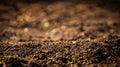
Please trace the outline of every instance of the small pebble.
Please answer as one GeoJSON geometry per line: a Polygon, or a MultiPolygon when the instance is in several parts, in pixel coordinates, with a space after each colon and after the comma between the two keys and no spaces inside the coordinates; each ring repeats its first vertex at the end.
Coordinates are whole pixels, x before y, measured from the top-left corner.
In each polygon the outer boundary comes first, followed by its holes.
{"type": "Polygon", "coordinates": [[[77,43],[75,42],[77,41],[72,41],[73,44],[77,43]]]}
{"type": "Polygon", "coordinates": [[[28,32],[28,28],[26,28],[25,27],[24,32],[28,32]]]}

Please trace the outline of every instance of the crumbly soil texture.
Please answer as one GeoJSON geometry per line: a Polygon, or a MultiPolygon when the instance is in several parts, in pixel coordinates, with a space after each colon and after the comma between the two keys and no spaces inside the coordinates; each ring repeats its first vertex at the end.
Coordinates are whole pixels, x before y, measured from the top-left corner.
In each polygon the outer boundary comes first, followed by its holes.
{"type": "Polygon", "coordinates": [[[118,7],[114,12],[113,8],[115,8],[113,5],[105,6],[106,3],[93,3],[89,2],[59,1],[43,1],[33,2],[30,0],[30,2],[17,2],[12,1],[10,2],[5,0],[5,2],[1,3],[0,4],[0,67],[103,67],[101,66],[108,67],[119,67],[120,65],[120,23],[119,19],[120,19],[119,11],[118,7]],[[112,8],[110,9],[107,8],[112,8]]]}

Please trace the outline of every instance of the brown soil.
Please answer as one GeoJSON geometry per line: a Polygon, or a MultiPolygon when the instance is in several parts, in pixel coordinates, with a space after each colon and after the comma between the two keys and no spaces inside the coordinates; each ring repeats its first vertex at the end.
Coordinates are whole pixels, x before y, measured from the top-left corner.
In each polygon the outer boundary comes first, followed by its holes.
{"type": "Polygon", "coordinates": [[[56,1],[54,2],[42,1],[31,3],[20,2],[12,3],[14,2],[6,3],[9,1],[2,3],[0,3],[0,67],[45,67],[61,67],[65,66],[70,67],[103,67],[101,66],[108,67],[119,67],[120,65],[120,32],[119,9],[108,9],[111,8],[116,8],[113,6],[114,7],[109,7],[107,6],[103,7],[103,5],[98,5],[98,3],[79,2],[69,1],[56,1]]]}

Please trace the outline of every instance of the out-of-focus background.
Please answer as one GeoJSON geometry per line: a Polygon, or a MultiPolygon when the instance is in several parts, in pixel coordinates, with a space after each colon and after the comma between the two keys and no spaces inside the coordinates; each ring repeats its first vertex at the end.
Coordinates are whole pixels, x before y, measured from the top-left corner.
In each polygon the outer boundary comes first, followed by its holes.
{"type": "Polygon", "coordinates": [[[2,39],[19,40],[21,39],[26,40],[32,39],[33,40],[43,40],[50,39],[54,40],[67,39],[67,40],[81,38],[81,37],[85,38],[87,38],[82,36],[85,34],[87,34],[91,36],[89,37],[95,38],[102,35],[102,34],[111,32],[112,33],[117,31],[116,26],[110,26],[113,25],[118,25],[119,27],[119,13],[120,9],[119,7],[120,3],[119,0],[80,0],[82,1],[76,0],[33,0],[19,0],[21,1],[13,0],[5,0],[0,2],[0,34],[2,39]],[[91,32],[96,32],[91,34],[94,34],[101,33],[101,34],[95,37],[88,34],[91,32]]]}

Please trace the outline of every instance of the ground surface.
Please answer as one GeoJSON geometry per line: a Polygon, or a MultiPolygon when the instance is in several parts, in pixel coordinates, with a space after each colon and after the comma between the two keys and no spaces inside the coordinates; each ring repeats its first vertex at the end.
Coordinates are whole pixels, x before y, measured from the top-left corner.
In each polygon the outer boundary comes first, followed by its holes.
{"type": "Polygon", "coordinates": [[[41,66],[60,67],[66,66],[70,67],[80,67],[78,66],[85,67],[103,66],[110,67],[115,67],[120,66],[120,33],[119,28],[120,30],[119,12],[117,11],[114,12],[110,10],[103,8],[99,7],[94,4],[70,2],[57,1],[51,3],[45,2],[31,3],[21,3],[19,2],[13,5],[9,4],[9,5],[0,4],[0,57],[0,67],[25,67],[23,66],[30,67],[37,67],[41,66]]]}

